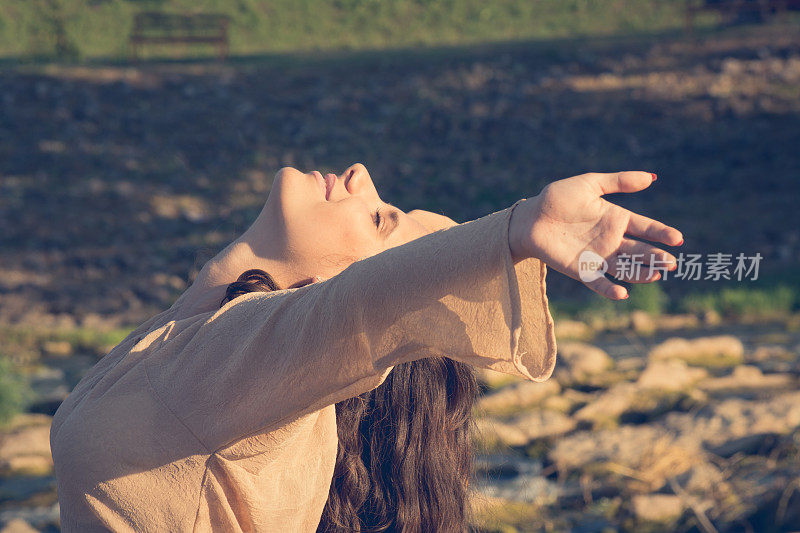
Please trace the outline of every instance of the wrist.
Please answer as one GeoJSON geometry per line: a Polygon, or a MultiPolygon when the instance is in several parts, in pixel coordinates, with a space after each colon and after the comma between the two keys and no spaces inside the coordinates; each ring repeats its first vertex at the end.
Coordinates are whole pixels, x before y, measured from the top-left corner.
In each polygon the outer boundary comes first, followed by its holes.
{"type": "Polygon", "coordinates": [[[521,200],[513,205],[508,234],[509,246],[512,258],[515,263],[525,259],[533,257],[540,258],[534,242],[534,228],[538,210],[539,196],[521,200]]]}

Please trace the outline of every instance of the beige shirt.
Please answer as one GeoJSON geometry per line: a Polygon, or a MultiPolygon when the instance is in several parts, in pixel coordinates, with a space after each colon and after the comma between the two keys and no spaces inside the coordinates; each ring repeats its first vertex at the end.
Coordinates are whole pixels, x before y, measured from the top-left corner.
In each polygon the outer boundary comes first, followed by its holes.
{"type": "Polygon", "coordinates": [[[535,258],[513,263],[507,239],[512,206],[476,220],[438,231],[355,263],[331,279],[300,288],[242,295],[219,309],[179,320],[170,319],[181,305],[183,296],[170,308],[141,325],[90,370],[55,413],[51,429],[51,445],[58,485],[62,530],[67,533],[111,529],[119,531],[315,531],[328,495],[338,448],[334,404],[380,386],[394,364],[439,354],[479,367],[543,381],[552,375],[557,348],[545,290],[545,264],[535,258]]]}

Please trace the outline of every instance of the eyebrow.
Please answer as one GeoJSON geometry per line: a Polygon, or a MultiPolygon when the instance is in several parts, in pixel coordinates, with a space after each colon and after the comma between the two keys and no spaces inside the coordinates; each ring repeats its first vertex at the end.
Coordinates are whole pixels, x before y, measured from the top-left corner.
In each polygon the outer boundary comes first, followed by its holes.
{"type": "Polygon", "coordinates": [[[396,210],[392,210],[388,215],[391,220],[392,220],[393,224],[392,228],[386,233],[385,238],[387,238],[396,230],[399,225],[399,216],[396,210]]]}

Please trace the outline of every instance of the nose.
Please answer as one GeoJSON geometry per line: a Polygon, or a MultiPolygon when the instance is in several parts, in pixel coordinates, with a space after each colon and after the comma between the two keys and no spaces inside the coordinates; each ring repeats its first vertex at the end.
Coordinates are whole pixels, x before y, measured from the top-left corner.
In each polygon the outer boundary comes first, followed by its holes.
{"type": "Polygon", "coordinates": [[[355,163],[346,169],[343,174],[344,184],[347,191],[352,194],[360,194],[373,192],[377,193],[368,171],[364,165],[360,163],[355,163]]]}

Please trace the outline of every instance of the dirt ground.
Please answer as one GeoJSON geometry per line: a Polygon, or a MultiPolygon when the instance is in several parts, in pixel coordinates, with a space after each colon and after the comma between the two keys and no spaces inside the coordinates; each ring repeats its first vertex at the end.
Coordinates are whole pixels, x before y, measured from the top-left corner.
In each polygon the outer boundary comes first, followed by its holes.
{"type": "MultiPolygon", "coordinates": [[[[646,192],[610,199],[678,227],[686,236],[685,252],[763,253],[762,274],[796,272],[800,257],[800,117],[800,29],[765,26],[714,33],[692,43],[681,36],[540,42],[416,52],[230,61],[227,65],[186,63],[109,66],[43,66],[4,68],[0,78],[0,322],[98,326],[135,325],[171,303],[208,259],[248,226],[266,198],[274,172],[283,165],[339,171],[356,160],[367,164],[384,198],[403,209],[430,208],[462,222],[507,206],[518,198],[535,195],[546,182],[588,171],[639,169],[657,172],[660,180],[646,192]]],[[[585,290],[555,274],[551,286],[555,297],[585,290]]]]}

